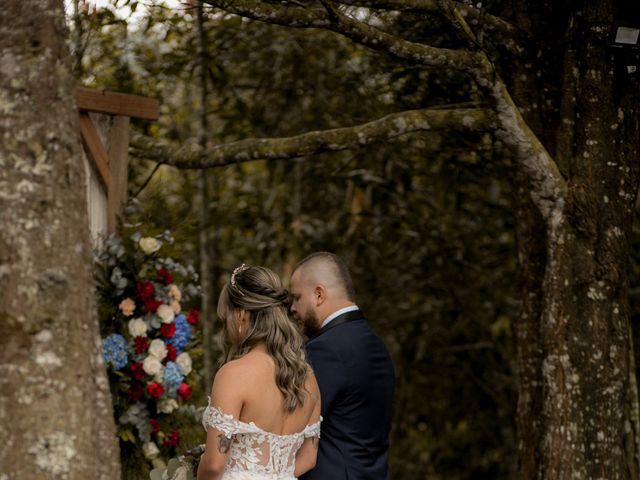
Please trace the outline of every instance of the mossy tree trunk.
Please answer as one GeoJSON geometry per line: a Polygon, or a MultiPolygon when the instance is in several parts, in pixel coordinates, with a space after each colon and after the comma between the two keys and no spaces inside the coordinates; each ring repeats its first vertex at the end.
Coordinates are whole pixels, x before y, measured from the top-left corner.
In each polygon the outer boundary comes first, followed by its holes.
{"type": "Polygon", "coordinates": [[[0,477],[13,479],[118,479],[120,475],[118,450],[108,382],[102,356],[92,277],[92,264],[77,110],[75,106],[63,6],[61,0],[5,0],[0,11],[0,247],[0,412],[0,428],[3,446],[0,450],[0,477]]]}
{"type": "Polygon", "coordinates": [[[613,12],[613,1],[584,1],[573,7],[557,2],[515,2],[514,11],[519,13],[516,23],[538,39],[529,52],[530,62],[523,62],[513,73],[512,91],[530,125],[557,163],[568,189],[556,218],[543,218],[526,197],[530,187],[529,178],[517,171],[514,194],[518,221],[519,255],[522,277],[522,314],[518,327],[520,378],[519,423],[522,479],[563,479],[576,478],[639,479],[638,402],[628,304],[631,229],[639,179],[639,85],[629,76],[609,47],[613,12]]]}

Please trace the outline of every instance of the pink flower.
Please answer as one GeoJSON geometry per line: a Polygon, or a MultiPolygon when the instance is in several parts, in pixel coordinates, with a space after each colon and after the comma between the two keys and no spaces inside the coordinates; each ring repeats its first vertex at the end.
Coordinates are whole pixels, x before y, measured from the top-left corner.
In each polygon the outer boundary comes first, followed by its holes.
{"type": "Polygon", "coordinates": [[[134,301],[130,298],[126,298],[120,302],[119,307],[125,317],[131,316],[134,312],[136,306],[134,301]]]}
{"type": "Polygon", "coordinates": [[[178,300],[172,300],[170,305],[175,315],[178,315],[181,311],[181,306],[178,300]]]}

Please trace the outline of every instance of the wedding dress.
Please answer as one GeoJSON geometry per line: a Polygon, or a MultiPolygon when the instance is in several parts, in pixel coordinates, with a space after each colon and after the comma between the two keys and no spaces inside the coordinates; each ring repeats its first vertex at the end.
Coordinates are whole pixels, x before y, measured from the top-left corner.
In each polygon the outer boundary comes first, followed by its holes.
{"type": "Polygon", "coordinates": [[[320,421],[311,425],[307,425],[303,431],[288,435],[279,435],[265,431],[258,427],[252,422],[248,423],[237,420],[231,415],[225,414],[215,407],[211,406],[210,401],[203,414],[202,422],[205,429],[212,427],[218,430],[228,438],[232,439],[227,463],[222,480],[294,480],[295,457],[305,438],[320,437],[320,421]]]}

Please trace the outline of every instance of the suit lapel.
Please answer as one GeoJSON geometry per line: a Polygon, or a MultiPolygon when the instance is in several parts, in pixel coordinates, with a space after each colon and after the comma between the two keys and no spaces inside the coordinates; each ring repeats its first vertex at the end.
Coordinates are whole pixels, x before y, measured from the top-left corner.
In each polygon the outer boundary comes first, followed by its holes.
{"type": "Polygon", "coordinates": [[[364,320],[364,316],[361,310],[355,310],[353,311],[347,312],[337,317],[314,334],[309,337],[308,342],[316,338],[325,333],[329,330],[336,327],[352,321],[359,320],[364,320]]]}

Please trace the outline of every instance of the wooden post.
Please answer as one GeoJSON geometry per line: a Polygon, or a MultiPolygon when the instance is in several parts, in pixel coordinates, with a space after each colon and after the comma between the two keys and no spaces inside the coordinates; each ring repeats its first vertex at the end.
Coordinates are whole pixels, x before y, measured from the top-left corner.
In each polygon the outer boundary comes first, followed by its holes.
{"type": "Polygon", "coordinates": [[[118,219],[127,198],[128,150],[130,117],[156,121],[159,116],[159,104],[157,100],[139,96],[98,90],[81,87],[77,87],[75,91],[76,102],[80,111],[80,124],[83,141],[89,164],[88,168],[95,172],[100,184],[94,182],[88,188],[89,211],[96,210],[93,214],[100,217],[90,219],[92,234],[97,236],[114,232],[116,228],[118,219]],[[97,128],[89,113],[109,116],[106,122],[99,121],[101,125],[97,128]],[[92,198],[96,198],[98,205],[91,206],[92,198]],[[102,211],[104,203],[107,211],[102,211]]]}

